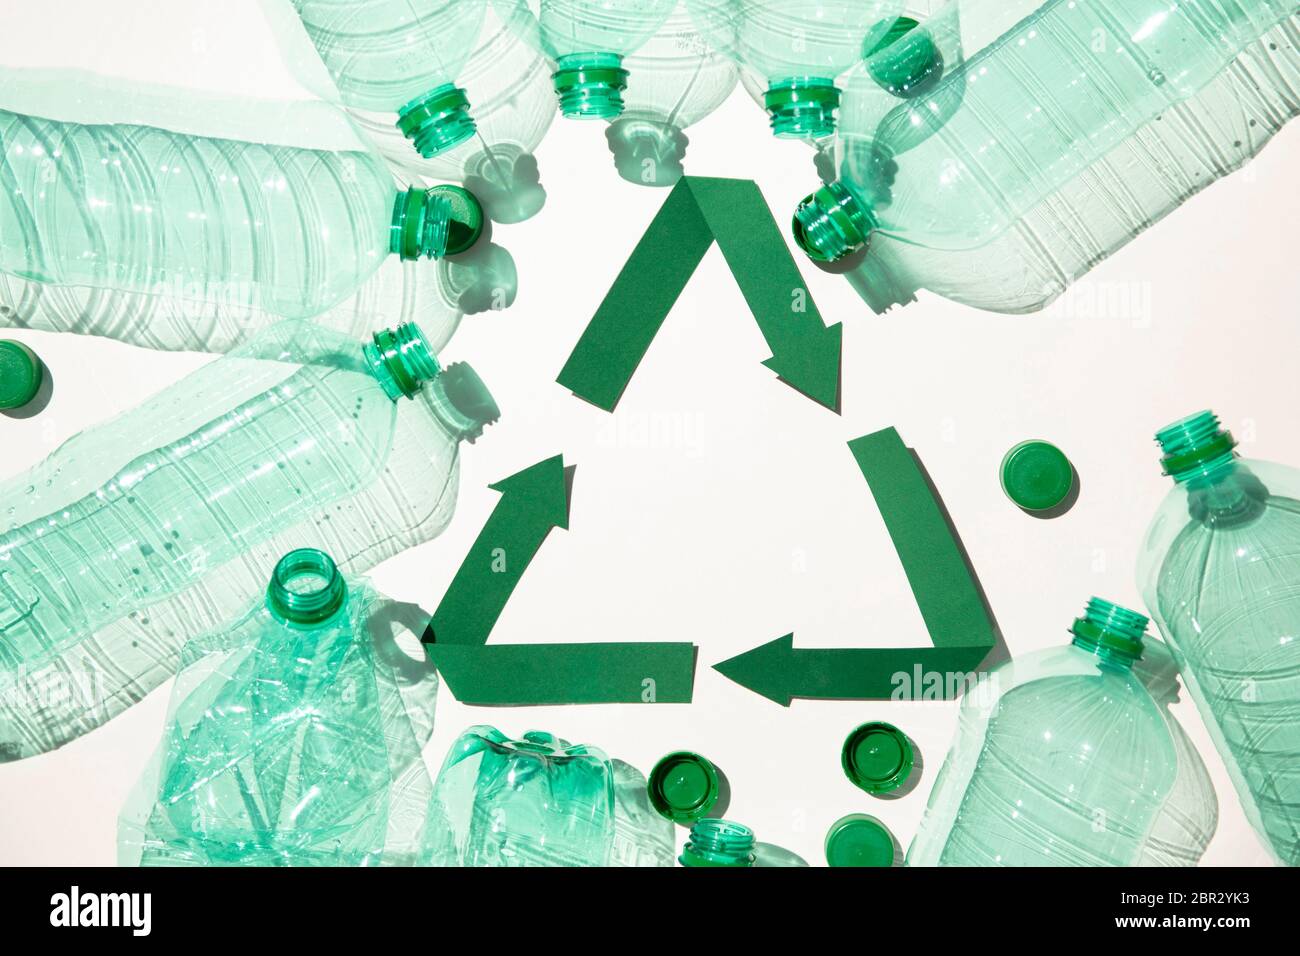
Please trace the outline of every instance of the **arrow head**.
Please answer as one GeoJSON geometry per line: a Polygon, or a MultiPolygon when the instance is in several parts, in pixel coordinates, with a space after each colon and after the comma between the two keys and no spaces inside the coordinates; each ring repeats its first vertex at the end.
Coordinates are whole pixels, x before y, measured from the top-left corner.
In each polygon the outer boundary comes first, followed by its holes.
{"type": "Polygon", "coordinates": [[[794,660],[793,637],[791,633],[762,645],[715,665],[714,669],[735,682],[785,707],[789,707],[793,696],[789,692],[792,682],[791,666],[794,660]]]}
{"type": "Polygon", "coordinates": [[[562,455],[557,455],[522,470],[489,486],[500,493],[523,511],[545,521],[550,525],[568,530],[569,517],[569,497],[562,455]]]}
{"type": "Polygon", "coordinates": [[[834,412],[839,413],[841,365],[842,327],[840,322],[828,327],[802,326],[807,330],[791,336],[781,348],[774,349],[773,357],[762,363],[796,390],[834,412]]]}

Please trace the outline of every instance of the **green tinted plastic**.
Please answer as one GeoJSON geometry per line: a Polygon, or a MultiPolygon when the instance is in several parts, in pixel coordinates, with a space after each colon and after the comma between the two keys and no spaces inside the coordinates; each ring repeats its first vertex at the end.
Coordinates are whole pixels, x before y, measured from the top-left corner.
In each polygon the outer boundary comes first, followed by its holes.
{"type": "Polygon", "coordinates": [[[691,752],[680,751],[671,753],[660,759],[652,770],[648,780],[648,791],[651,804],[659,814],[677,823],[691,823],[705,816],[716,804],[719,794],[719,776],[713,764],[701,755],[691,752]]]}
{"type": "MultiPolygon", "coordinates": [[[[1059,189],[1178,102],[1208,86],[1250,42],[1294,9],[1283,3],[1225,4],[1201,0],[1171,6],[1162,0],[1049,0],[1026,6],[1026,18],[909,101],[910,109],[883,117],[863,117],[868,127],[842,129],[840,182],[884,234],[927,249],[961,252],[988,244],[1059,189]],[[929,123],[943,124],[943,135],[917,135],[929,123]],[[1096,38],[1107,37],[1114,46],[1099,56],[1096,38]],[[883,164],[897,161],[897,173],[881,176],[883,164]],[[947,108],[954,99],[962,102],[960,110],[947,108]]],[[[831,240],[815,246],[818,258],[837,259],[861,248],[861,242],[841,249],[831,240]]]]}
{"type": "MultiPolygon", "coordinates": [[[[418,843],[421,811],[432,787],[419,752],[431,723],[432,694],[427,697],[428,713],[411,713],[393,666],[375,653],[376,618],[385,606],[363,580],[343,584],[336,574],[316,589],[296,589],[299,602],[343,600],[327,617],[311,621],[292,611],[286,620],[268,599],[222,629],[194,639],[184,649],[160,748],[122,814],[119,829],[119,862],[129,865],[356,866],[413,862],[418,843]]],[[[278,565],[269,588],[272,595],[293,574],[334,567],[322,552],[294,552],[278,565]]]]}
{"type": "Polygon", "coordinates": [[[1030,440],[1019,443],[1006,453],[1000,467],[1000,478],[1004,493],[1020,508],[1033,512],[1047,511],[1064,502],[1074,487],[1074,469],[1068,458],[1055,446],[1042,440],[1030,440]]]}
{"type": "Polygon", "coordinates": [[[1138,579],[1147,608],[1180,660],[1183,678],[1223,758],[1250,821],[1282,863],[1300,866],[1300,726],[1293,718],[1300,704],[1300,597],[1300,471],[1272,463],[1237,459],[1227,445],[1220,447],[1222,431],[1210,413],[1201,413],[1160,431],[1165,458],[1181,456],[1187,464],[1172,470],[1175,483],[1153,520],[1139,557],[1138,579]]]}
{"type": "MultiPolygon", "coordinates": [[[[1100,650],[1096,640],[1084,647],[1076,632],[1074,644],[1013,658],[987,675],[987,684],[968,690],[961,707],[958,734],[937,778],[924,819],[907,856],[908,865],[981,866],[1130,866],[1147,860],[1145,841],[1163,815],[1179,774],[1178,754],[1167,720],[1130,664],[1100,650]]],[[[1094,598],[1082,619],[1131,642],[1142,616],[1094,598]]]]}
{"type": "Polygon", "coordinates": [[[406,0],[293,0],[307,33],[332,76],[345,104],[365,110],[398,114],[397,125],[426,159],[450,150],[473,135],[475,128],[463,90],[454,86],[475,46],[484,21],[487,0],[435,0],[414,4],[406,0]]]}
{"type": "Polygon", "coordinates": [[[892,835],[886,826],[874,817],[861,813],[845,816],[837,821],[830,827],[825,840],[824,850],[828,865],[832,867],[891,867],[895,864],[896,845],[892,835]]]}
{"type": "Polygon", "coordinates": [[[846,775],[854,784],[868,793],[883,794],[895,790],[906,782],[913,768],[915,756],[913,746],[907,736],[895,726],[884,722],[876,721],[863,724],[855,729],[846,739],[841,752],[841,764],[846,775]]]}
{"type": "Polygon", "coordinates": [[[755,844],[754,833],[748,827],[731,821],[715,819],[701,819],[693,825],[679,860],[684,867],[752,867],[755,863],[754,848],[755,844]]]}
{"type": "Polygon", "coordinates": [[[604,866],[609,862],[615,831],[614,782],[612,764],[598,748],[572,744],[549,733],[531,731],[514,740],[491,726],[474,726],[463,733],[451,747],[439,773],[429,806],[422,860],[426,866],[604,866]]]}
{"type": "Polygon", "coordinates": [[[25,344],[12,340],[0,340],[0,409],[15,409],[26,405],[38,394],[43,378],[43,366],[37,355],[25,344]]]}
{"type": "Polygon", "coordinates": [[[484,423],[466,416],[440,382],[426,378],[410,400],[393,397],[395,373],[423,375],[437,366],[413,330],[398,328],[391,338],[411,345],[375,362],[371,347],[300,321],[288,321],[258,334],[248,345],[201,368],[141,407],[69,440],[42,463],[0,485],[0,499],[14,503],[0,540],[0,755],[12,759],[58,745],[106,720],[170,675],[185,635],[219,625],[266,588],[266,562],[294,547],[316,544],[337,557],[343,569],[368,567],[441,532],[454,509],[460,440],[480,433],[484,423]],[[47,702],[34,688],[74,665],[86,678],[57,700],[47,702]]]}

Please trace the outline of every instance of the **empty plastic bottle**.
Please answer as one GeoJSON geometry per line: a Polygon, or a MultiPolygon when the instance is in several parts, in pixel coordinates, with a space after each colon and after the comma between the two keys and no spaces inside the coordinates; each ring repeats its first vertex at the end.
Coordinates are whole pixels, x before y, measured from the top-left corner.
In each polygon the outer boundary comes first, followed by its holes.
{"type": "MultiPolygon", "coordinates": [[[[1193,97],[1160,114],[1034,206],[991,242],[967,250],[933,249],[878,232],[872,234],[868,251],[845,275],[860,295],[877,313],[912,301],[920,288],[977,308],[1018,314],[1045,308],[1077,279],[1194,194],[1249,162],[1289,120],[1300,112],[1300,16],[1291,15],[1245,47],[1218,77],[1193,97]]],[[[855,85],[850,83],[845,95],[845,114],[853,108],[855,85]]]]}
{"type": "Polygon", "coordinates": [[[380,159],[368,151],[326,152],[189,136],[147,126],[73,124],[0,111],[0,176],[5,184],[0,201],[0,272],[38,281],[124,291],[173,293],[293,317],[316,315],[353,294],[392,252],[404,260],[465,252],[476,240],[482,228],[481,208],[467,191],[453,186],[398,191],[380,159]]]}
{"type": "Polygon", "coordinates": [[[489,393],[468,365],[442,367],[414,324],[377,333],[368,345],[297,319],[273,326],[236,351],[217,359],[131,412],[70,439],[40,464],[0,485],[0,653],[0,755],[11,759],[51,749],[107,720],[171,675],[183,639],[221,625],[262,589],[265,569],[277,555],[304,545],[326,548],[346,570],[363,569],[438,534],[450,519],[456,494],[460,441],[475,439],[499,414],[489,393]]]}
{"type": "Polygon", "coordinates": [[[779,137],[817,139],[832,135],[841,95],[837,79],[862,59],[865,41],[875,28],[886,30],[903,8],[903,0],[802,0],[793,4],[784,0],[686,0],[700,30],[711,47],[727,55],[762,78],[766,84],[764,100],[774,134],[779,137]]]}
{"type": "Polygon", "coordinates": [[[1177,778],[1177,755],[1163,715],[1131,667],[1141,654],[1146,617],[1094,597],[1072,627],[1073,644],[1013,659],[992,672],[987,680],[997,698],[989,705],[980,692],[963,699],[957,737],[940,772],[924,818],[906,859],[909,865],[978,866],[1136,865],[1177,778]]]}
{"type": "MultiPolygon", "coordinates": [[[[188,290],[199,296],[202,289],[182,290],[182,294],[130,292],[29,281],[0,273],[0,326],[103,336],[151,349],[227,353],[265,328],[284,320],[281,316],[234,302],[208,301],[183,294],[188,290]]],[[[407,323],[418,323],[435,353],[447,344],[465,314],[506,307],[513,302],[517,281],[514,262],[504,247],[482,242],[461,258],[440,260],[434,268],[389,257],[355,294],[313,319],[315,324],[360,339],[379,329],[407,323]]]]}
{"type": "MultiPolygon", "coordinates": [[[[291,551],[276,564],[265,595],[236,620],[185,645],[161,744],[119,820],[119,862],[126,865],[359,866],[413,863],[431,783],[420,753],[430,721],[427,716],[410,717],[411,698],[404,694],[403,675],[385,660],[385,600],[363,580],[345,580],[329,556],[313,548],[291,551]]],[[[431,713],[438,680],[428,672],[420,705],[431,713]]]]}
{"type": "Polygon", "coordinates": [[[349,107],[349,112],[402,180],[418,181],[419,177],[445,182],[461,181],[480,202],[487,216],[495,222],[514,223],[529,219],[543,208],[545,197],[533,151],[539,147],[556,114],[548,60],[500,21],[493,9],[488,10],[477,46],[460,72],[460,80],[474,105],[476,136],[462,148],[425,159],[419,158],[386,115],[349,107]]]}
{"type": "Polygon", "coordinates": [[[684,5],[677,7],[656,34],[624,63],[636,80],[624,94],[624,112],[605,132],[620,177],[632,183],[650,186],[672,186],[683,174],[683,162],[689,141],[684,130],[712,113],[727,99],[737,82],[737,70],[730,60],[710,48],[696,29],[684,5]]]}
{"type": "Polygon", "coordinates": [[[1300,865],[1300,640],[1300,472],[1277,464],[1238,459],[1233,438],[1207,410],[1176,422],[1157,432],[1163,469],[1176,483],[1149,528],[1139,561],[1138,578],[1147,605],[1174,652],[1191,693],[1214,737],[1251,821],[1278,859],[1288,865],[1300,865]]]}
{"type": "Polygon", "coordinates": [[[623,93],[635,79],[624,65],[624,58],[637,50],[656,33],[672,11],[678,0],[495,0],[503,19],[532,45],[556,64],[552,79],[562,115],[569,119],[615,120],[624,110],[623,93]]]}
{"type": "Polygon", "coordinates": [[[926,249],[962,251],[990,243],[1042,201],[1147,124],[1208,86],[1248,44],[1295,10],[1293,0],[1260,0],[1250,3],[1193,0],[1171,7],[1162,0],[1050,0],[912,101],[912,108],[867,129],[845,129],[839,179],[807,198],[795,214],[795,236],[812,258],[833,261],[861,248],[877,232],[926,249]],[[942,104],[955,96],[953,84],[965,84],[960,109],[950,113],[942,104]],[[918,132],[931,122],[943,124],[926,136],[918,132]],[[939,118],[931,121],[931,101],[939,118]]]}
{"type": "Polygon", "coordinates": [[[293,0],[307,33],[335,81],[345,105],[362,109],[398,113],[396,125],[422,156],[430,157],[451,149],[470,138],[476,132],[466,91],[455,84],[481,31],[487,0],[293,0]]]}
{"type": "Polygon", "coordinates": [[[610,761],[598,748],[570,743],[546,732],[531,731],[513,740],[494,727],[479,725],[466,730],[452,745],[435,782],[427,820],[422,861],[426,865],[453,866],[605,866],[609,861],[615,833],[614,777],[610,761]]]}

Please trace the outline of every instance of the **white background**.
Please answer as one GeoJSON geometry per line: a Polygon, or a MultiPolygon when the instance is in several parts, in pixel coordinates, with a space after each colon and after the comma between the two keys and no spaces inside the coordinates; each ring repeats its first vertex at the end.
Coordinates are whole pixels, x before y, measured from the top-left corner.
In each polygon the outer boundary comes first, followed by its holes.
{"type": "MultiPolygon", "coordinates": [[[[382,564],[372,576],[383,592],[432,610],[499,496],[485,486],[557,452],[577,468],[569,531],[552,532],[491,635],[494,642],[689,640],[700,646],[694,704],[509,709],[466,708],[441,690],[435,735],[424,756],[434,774],[454,736],[473,723],[494,723],[510,734],[535,727],[594,744],[647,772],[659,755],[681,747],[703,752],[723,768],[733,787],[730,817],[753,826],[759,837],[821,865],[824,831],[841,814],[870,811],[909,843],[955,726],[956,703],[796,702],[786,710],[722,678],[711,665],[790,631],[807,648],[926,644],[926,634],[878,513],[845,442],[892,424],[923,459],[970,553],[1012,655],[1063,643],[1069,623],[1094,593],[1139,608],[1133,570],[1141,536],[1167,488],[1150,435],[1169,420],[1208,406],[1217,410],[1249,456],[1300,464],[1295,357],[1300,351],[1294,233],[1300,214],[1300,128],[1289,127],[1245,170],[1210,188],[1086,276],[1056,306],[1019,318],[982,313],[929,296],[883,317],[870,313],[842,278],[802,268],[826,321],[844,324],[843,413],[839,418],[783,385],[758,363],[769,354],[719,253],[711,249],[612,416],[570,396],[554,377],[667,192],[632,186],[616,176],[601,126],[557,120],[537,154],[549,202],[536,218],[494,231],[519,264],[519,298],[510,310],[467,317],[443,358],[471,360],[498,397],[504,418],[465,454],[457,517],[443,537],[382,564]],[[893,721],[915,739],[928,766],[918,789],[902,800],[879,802],[855,789],[839,770],[839,748],[848,730],[869,718],[893,721]],[[1028,518],[1003,498],[997,468],[1005,449],[1030,436],[1050,439],[1068,453],[1082,477],[1082,493],[1073,511],[1053,521],[1028,518]],[[1136,310],[1095,308],[1116,290],[1138,290],[1136,310]]],[[[55,753],[0,767],[0,863],[112,864],[117,813],[160,735],[170,684],[120,717],[55,753]]],[[[49,407],[28,420],[0,419],[0,475],[29,468],[74,432],[131,407],[209,359],[205,356],[153,353],[104,340],[16,331],[49,365],[57,385],[49,407]]],[[[739,90],[721,110],[690,130],[689,173],[756,179],[780,221],[816,183],[807,147],[773,140],[761,111],[739,90]]],[[[1206,760],[1219,793],[1220,821],[1206,864],[1267,864],[1195,710],[1184,700],[1175,711],[1206,760]]],[[[247,3],[225,3],[221,36],[252,37],[263,25],[247,3]]],[[[271,47],[250,42],[207,53],[234,73],[271,47]]],[[[139,36],[112,39],[144,49],[162,41],[142,28],[139,36]]]]}

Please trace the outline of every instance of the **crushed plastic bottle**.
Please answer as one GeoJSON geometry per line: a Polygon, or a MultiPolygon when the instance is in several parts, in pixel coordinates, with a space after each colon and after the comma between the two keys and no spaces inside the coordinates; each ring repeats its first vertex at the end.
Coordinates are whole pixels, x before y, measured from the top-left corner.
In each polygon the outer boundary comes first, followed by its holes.
{"type": "Polygon", "coordinates": [[[431,157],[452,149],[474,135],[475,127],[465,90],[455,84],[482,29],[486,0],[426,0],[418,5],[408,0],[292,0],[302,23],[348,106],[397,114],[396,125],[422,156],[431,157]]]}
{"type": "Polygon", "coordinates": [[[883,117],[868,110],[842,128],[839,178],[805,200],[794,217],[795,237],[815,260],[837,260],[871,245],[851,279],[877,311],[908,299],[918,286],[981,307],[1015,312],[1041,308],[1076,277],[1197,191],[1251,158],[1296,110],[1294,5],[1267,1],[1249,5],[1196,2],[1168,11],[1154,0],[1108,0],[1104,3],[1020,0],[1027,17],[959,65],[944,69],[941,80],[883,117]],[[1040,103],[1034,90],[1049,83],[1053,100],[1040,103]],[[1110,45],[1104,58],[1094,50],[1098,37],[1110,45]]]}
{"type": "Polygon", "coordinates": [[[1146,603],[1174,653],[1188,687],[1220,751],[1250,821],[1277,858],[1286,865],[1300,865],[1300,641],[1300,472],[1277,464],[1240,459],[1234,454],[1235,441],[1213,413],[1205,410],[1159,430],[1163,470],[1175,483],[1150,526],[1139,560],[1138,579],[1146,603]]]}
{"type": "Polygon", "coordinates": [[[441,257],[467,251],[482,233],[482,211],[474,197],[458,186],[399,191],[379,157],[368,151],[330,152],[197,137],[146,126],[75,124],[0,111],[0,173],[8,184],[0,199],[0,272],[41,282],[188,297],[291,317],[315,316],[352,295],[391,253],[405,260],[441,257]]]}
{"type": "Polygon", "coordinates": [[[938,776],[923,820],[907,856],[908,865],[973,866],[1132,866],[1144,860],[1144,848],[1178,777],[1177,753],[1164,716],[1131,667],[1140,656],[1147,618],[1094,597],[1072,627],[1073,644],[1013,659],[990,673],[987,684],[997,696],[991,703],[979,692],[967,695],[961,706],[958,734],[938,776]]]}
{"type": "Polygon", "coordinates": [[[119,819],[119,862],[123,865],[356,866],[410,864],[414,860],[431,783],[419,751],[427,739],[438,681],[431,667],[418,684],[418,706],[405,676],[386,662],[383,646],[392,639],[384,618],[387,603],[363,580],[345,580],[326,553],[303,548],[285,555],[275,566],[265,596],[227,626],[185,644],[160,747],[119,819]]]}
{"type": "Polygon", "coordinates": [[[684,130],[713,113],[728,97],[737,84],[737,71],[731,60],[712,50],[696,29],[684,5],[679,5],[651,39],[625,61],[626,69],[637,78],[624,94],[624,113],[606,129],[606,137],[619,174],[625,180],[634,184],[658,187],[672,186],[684,173],[683,163],[689,140],[684,130]]]}
{"type": "Polygon", "coordinates": [[[0,485],[0,725],[0,757],[13,759],[54,748],[106,721],[171,675],[185,637],[218,627],[264,587],[263,575],[276,556],[303,545],[325,548],[347,572],[364,569],[442,532],[454,509],[461,441],[476,439],[500,414],[485,387],[468,364],[441,366],[415,325],[379,333],[367,345],[296,319],[269,328],[245,346],[210,363],[132,411],[71,438],[39,464],[0,485]]]}
{"type": "MultiPolygon", "coordinates": [[[[204,301],[200,286],[179,294],[131,292],[30,281],[0,273],[0,326],[103,336],[150,349],[224,353],[236,348],[267,327],[283,320],[281,316],[235,302],[204,301]]],[[[359,339],[380,329],[410,322],[419,325],[435,353],[447,345],[464,315],[510,306],[518,286],[514,260],[502,246],[481,242],[463,256],[439,261],[434,268],[389,257],[353,296],[315,317],[314,324],[359,339]]]]}
{"type": "Polygon", "coordinates": [[[840,77],[863,58],[865,44],[874,36],[874,30],[887,29],[904,7],[900,0],[736,0],[686,0],[701,33],[711,47],[752,71],[765,82],[764,103],[775,136],[786,138],[819,139],[832,135],[841,98],[840,77]]]}
{"type": "Polygon", "coordinates": [[[452,745],[435,782],[429,807],[421,863],[438,866],[604,866],[609,863],[615,835],[615,777],[609,760],[599,748],[573,744],[546,732],[531,731],[514,740],[493,727],[481,725],[469,728],[452,745]]]}
{"type": "Polygon", "coordinates": [[[555,65],[552,81],[563,117],[574,119],[614,120],[624,111],[623,93],[634,80],[623,62],[655,34],[673,10],[677,0],[498,0],[497,7],[508,25],[536,49],[546,55],[555,65]]]}

